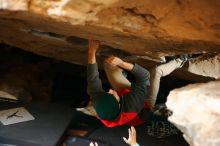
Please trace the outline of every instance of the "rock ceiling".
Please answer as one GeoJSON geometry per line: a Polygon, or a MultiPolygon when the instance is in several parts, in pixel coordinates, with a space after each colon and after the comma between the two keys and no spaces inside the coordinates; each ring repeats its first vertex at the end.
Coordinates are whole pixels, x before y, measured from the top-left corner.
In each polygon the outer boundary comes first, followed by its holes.
{"type": "Polygon", "coordinates": [[[87,38],[97,39],[101,41],[103,45],[103,49],[99,50],[101,55],[118,54],[128,58],[159,60],[163,56],[169,56],[186,53],[194,54],[207,53],[220,53],[220,1],[216,0],[153,0],[146,0],[53,0],[0,0],[0,42],[12,45],[44,56],[51,57],[77,64],[86,64],[87,38]]]}
{"type": "MultiPolygon", "coordinates": [[[[86,65],[87,59],[87,39],[96,39],[101,41],[103,47],[98,51],[98,56],[105,56],[113,54],[138,63],[146,67],[152,67],[153,63],[158,62],[165,56],[171,56],[188,53],[189,54],[207,54],[214,55],[220,53],[220,0],[0,0],[0,43],[8,44],[41,55],[76,64],[86,65]]],[[[220,76],[220,55],[215,58],[215,65],[212,60],[203,66],[201,64],[201,70],[205,69],[209,74],[213,74],[208,71],[214,70],[220,76]]],[[[218,94],[219,81],[215,81],[213,86],[218,94]]],[[[181,75],[185,78],[190,77],[183,71],[181,75]]],[[[187,137],[187,141],[194,144],[193,140],[187,137]]],[[[210,95],[213,90],[203,94],[210,95]]],[[[185,117],[180,114],[180,119],[185,117]]]]}
{"type": "Polygon", "coordinates": [[[102,57],[113,54],[128,60],[139,63],[147,68],[154,66],[156,62],[164,61],[162,56],[172,56],[186,53],[193,54],[214,54],[220,52],[220,1],[216,0],[156,0],[154,1],[148,0],[54,0],[0,0],[0,43],[4,43],[44,56],[66,61],[71,63],[85,65],[87,61],[87,39],[96,39],[102,41],[102,46],[97,55],[102,57]]]}

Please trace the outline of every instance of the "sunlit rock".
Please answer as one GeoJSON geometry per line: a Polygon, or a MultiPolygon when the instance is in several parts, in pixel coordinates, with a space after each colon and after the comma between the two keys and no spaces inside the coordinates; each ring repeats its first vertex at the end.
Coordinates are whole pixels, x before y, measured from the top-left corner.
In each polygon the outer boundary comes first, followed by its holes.
{"type": "Polygon", "coordinates": [[[204,76],[213,77],[211,78],[219,79],[220,77],[220,54],[212,56],[210,56],[210,55],[198,57],[199,58],[191,59],[189,62],[189,66],[188,71],[190,72],[204,76]]]}
{"type": "MultiPolygon", "coordinates": [[[[160,61],[161,57],[177,55],[187,53],[193,54],[214,53],[220,53],[220,1],[212,0],[195,0],[191,1],[185,0],[137,0],[133,1],[129,0],[0,0],[0,42],[21,48],[25,50],[33,52],[37,54],[62,60],[73,63],[85,65],[86,59],[87,43],[83,44],[79,44],[74,41],[68,41],[70,37],[85,40],[91,38],[100,40],[102,44],[131,55],[141,60],[147,60],[160,61]]],[[[111,51],[106,53],[111,54],[111,51]]],[[[143,66],[143,61],[140,61],[143,66]]]]}
{"type": "MultiPolygon", "coordinates": [[[[133,1],[129,0],[0,0],[0,43],[11,45],[36,54],[75,64],[86,65],[87,61],[87,57],[88,39],[96,39],[101,41],[101,48],[97,54],[98,58],[102,58],[111,55],[115,55],[124,58],[129,61],[137,63],[149,69],[162,62],[165,62],[164,56],[173,56],[183,54],[216,54],[220,53],[220,1],[212,0],[195,0],[191,1],[185,0],[137,0],[133,1]]],[[[208,75],[197,70],[197,67],[193,67],[188,71],[204,76],[208,75]]],[[[181,73],[178,75],[186,78],[190,78],[191,74],[181,73]]],[[[212,75],[207,77],[214,77],[212,75]]]]}
{"type": "Polygon", "coordinates": [[[0,0],[0,9],[10,10],[15,11],[19,11],[17,10],[22,11],[26,11],[28,10],[29,0],[0,0]]]}
{"type": "Polygon", "coordinates": [[[220,85],[220,81],[214,81],[209,83],[199,84],[195,84],[189,85],[185,87],[171,91],[168,97],[166,104],[167,106],[173,113],[169,118],[169,121],[179,128],[183,133],[183,135],[187,142],[192,146],[219,146],[220,144],[220,91],[219,89],[220,85]]]}

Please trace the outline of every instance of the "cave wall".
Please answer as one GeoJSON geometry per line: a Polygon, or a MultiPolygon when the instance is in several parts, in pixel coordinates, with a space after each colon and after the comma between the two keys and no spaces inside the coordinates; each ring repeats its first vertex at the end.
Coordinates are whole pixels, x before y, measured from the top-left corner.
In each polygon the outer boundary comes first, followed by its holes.
{"type": "Polygon", "coordinates": [[[85,104],[89,98],[86,91],[86,66],[77,65],[54,59],[40,56],[30,52],[24,51],[24,50],[6,45],[0,45],[0,55],[1,53],[0,62],[0,100],[7,99],[19,100],[22,102],[31,102],[29,101],[38,102],[57,102],[70,105],[72,107],[78,106],[82,106],[81,102],[85,104]]]}
{"type": "Polygon", "coordinates": [[[177,127],[181,130],[186,141],[192,146],[220,146],[220,140],[219,138],[220,134],[220,128],[219,124],[220,120],[220,92],[218,87],[220,86],[220,81],[214,81],[214,82],[195,84],[188,85],[188,86],[173,90],[169,95],[167,99],[166,105],[173,113],[168,119],[177,127]]]}
{"type": "Polygon", "coordinates": [[[17,48],[12,47],[5,45],[0,45],[0,55],[1,53],[0,62],[0,97],[12,99],[18,99],[22,101],[35,101],[48,102],[52,100],[53,81],[55,77],[55,73],[51,62],[48,58],[35,55],[35,54],[24,51],[17,48]]]}
{"type": "MultiPolygon", "coordinates": [[[[220,60],[219,56],[220,50],[220,0],[126,0],[0,0],[0,43],[11,45],[36,54],[75,64],[85,65],[87,61],[87,50],[88,46],[87,39],[96,39],[101,41],[102,46],[97,54],[99,61],[104,57],[113,54],[131,62],[135,62],[147,68],[151,68],[160,62],[164,62],[164,56],[172,56],[186,53],[195,55],[200,54],[209,55],[207,59],[201,58],[199,72],[195,72],[194,68],[187,70],[180,70],[174,74],[190,80],[204,81],[211,80],[202,78],[201,76],[191,75],[190,72],[204,76],[209,76],[218,79],[220,74],[220,60]],[[215,58],[209,60],[210,57],[215,58]]],[[[194,85],[185,88],[188,93],[192,89],[198,89],[198,93],[215,97],[215,101],[219,101],[218,96],[219,81],[217,81],[201,85],[194,85]],[[204,91],[209,88],[213,93],[204,91]]],[[[194,141],[193,136],[183,127],[191,126],[190,124],[182,125],[180,123],[189,118],[183,116],[176,120],[171,118],[171,122],[175,124],[183,131],[188,142],[193,146],[197,146],[194,141]]],[[[183,108],[183,101],[177,104],[170,105],[172,101],[176,101],[173,91],[169,97],[168,107],[174,111],[174,113],[180,110],[184,111],[191,108],[196,109],[195,103],[183,108]],[[175,105],[180,105],[175,109],[175,105]]],[[[218,139],[220,132],[210,126],[210,129],[204,129],[201,134],[202,135],[207,132],[212,132],[211,136],[218,139]]],[[[208,141],[205,145],[203,138],[194,140],[201,143],[198,144],[203,146],[210,145],[208,141]]],[[[185,98],[185,95],[177,91],[177,94],[182,96],[180,101],[185,98]]],[[[205,121],[209,120],[207,117],[212,116],[209,111],[205,121]]],[[[6,82],[10,83],[10,78],[5,78],[6,82]]],[[[217,116],[218,121],[211,121],[215,124],[220,122],[217,116]]],[[[21,77],[27,78],[28,76],[21,75],[21,77]]],[[[189,100],[184,103],[190,104],[189,100]]],[[[201,104],[206,106],[205,101],[201,104]]],[[[36,84],[35,89],[40,85],[36,84]]],[[[11,74],[16,77],[16,73],[11,74]]],[[[213,116],[220,113],[216,112],[213,116]]],[[[39,66],[44,67],[40,63],[39,66]]],[[[203,113],[198,114],[203,115],[203,113]]]]}
{"type": "Polygon", "coordinates": [[[32,0],[0,0],[0,43],[8,44],[39,55],[53,58],[75,64],[86,65],[87,61],[87,57],[88,39],[96,39],[100,40],[102,45],[97,54],[99,63],[103,57],[110,55],[117,55],[125,60],[137,63],[149,69],[160,63],[157,62],[164,62],[164,56],[170,56],[187,53],[195,55],[202,54],[217,58],[215,62],[208,58],[201,60],[201,63],[209,61],[200,67],[198,72],[193,67],[188,70],[181,69],[174,72],[174,75],[190,80],[203,81],[208,81],[219,77],[220,73],[219,57],[220,45],[220,18],[220,1],[216,0],[157,0],[153,1],[147,0],[138,0],[134,1],[128,0],[32,0]],[[213,77],[211,78],[204,78],[203,76],[213,77]]]}
{"type": "MultiPolygon", "coordinates": [[[[161,56],[169,56],[186,53],[196,54],[205,53],[219,53],[220,43],[220,8],[219,10],[220,2],[216,0],[157,0],[153,1],[147,0],[137,0],[135,1],[127,0],[36,0],[0,0],[0,42],[12,45],[44,56],[51,57],[77,64],[86,64],[86,59],[87,43],[86,39],[91,38],[100,40],[103,45],[110,46],[101,50],[106,54],[111,54],[113,48],[121,51],[136,57],[135,61],[139,60],[143,61],[142,65],[146,59],[156,61],[161,61],[161,56]]],[[[126,57],[132,61],[132,57],[126,57]]]]}

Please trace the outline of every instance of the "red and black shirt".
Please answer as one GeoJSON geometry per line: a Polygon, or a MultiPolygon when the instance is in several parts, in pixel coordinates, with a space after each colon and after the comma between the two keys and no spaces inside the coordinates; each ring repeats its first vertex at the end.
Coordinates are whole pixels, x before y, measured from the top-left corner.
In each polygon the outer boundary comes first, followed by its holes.
{"type": "MultiPolygon", "coordinates": [[[[132,69],[131,73],[134,77],[134,82],[131,83],[131,88],[129,89],[125,89],[121,91],[117,91],[120,97],[120,113],[116,119],[111,121],[107,120],[103,120],[98,117],[105,126],[109,127],[113,127],[123,125],[138,125],[143,123],[146,116],[147,117],[148,117],[149,111],[149,107],[147,102],[145,101],[147,93],[147,86],[149,86],[149,80],[150,76],[148,71],[142,67],[136,64],[135,64],[133,69],[132,69]]],[[[87,69],[87,91],[90,96],[93,103],[94,105],[96,101],[96,100],[100,95],[103,92],[105,92],[102,87],[102,83],[99,77],[99,74],[97,64],[88,64],[87,69]]]]}

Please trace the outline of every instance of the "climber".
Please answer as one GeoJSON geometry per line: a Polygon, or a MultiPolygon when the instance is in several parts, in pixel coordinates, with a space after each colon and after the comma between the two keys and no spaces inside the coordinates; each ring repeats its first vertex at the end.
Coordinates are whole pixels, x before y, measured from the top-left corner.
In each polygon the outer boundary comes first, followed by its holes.
{"type": "Polygon", "coordinates": [[[160,82],[160,78],[169,74],[176,69],[181,67],[183,65],[184,61],[180,59],[176,59],[169,62],[165,64],[160,65],[151,71],[151,79],[150,77],[150,73],[145,69],[137,64],[133,64],[125,61],[117,57],[113,56],[109,57],[105,60],[104,67],[108,79],[113,89],[111,89],[107,92],[104,91],[102,87],[102,83],[99,77],[98,67],[96,60],[96,53],[99,47],[99,41],[94,40],[90,40],[89,43],[88,55],[87,76],[87,91],[91,98],[92,103],[97,113],[97,117],[105,126],[109,127],[113,127],[122,125],[126,124],[127,125],[133,126],[141,124],[147,119],[148,119],[153,108],[155,104],[160,82]],[[123,70],[130,72],[134,77],[135,81],[131,83],[123,74],[123,70]],[[148,93],[148,88],[150,85],[149,91],[148,93]]]}

